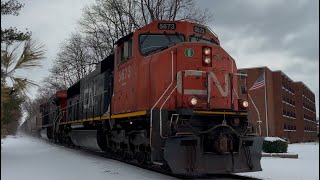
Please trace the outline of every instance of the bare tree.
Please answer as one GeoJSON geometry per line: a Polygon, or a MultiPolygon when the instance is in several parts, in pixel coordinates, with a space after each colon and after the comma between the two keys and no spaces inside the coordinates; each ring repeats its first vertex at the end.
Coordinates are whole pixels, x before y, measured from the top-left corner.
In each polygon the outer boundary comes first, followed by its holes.
{"type": "Polygon", "coordinates": [[[45,91],[65,89],[75,83],[94,69],[94,65],[101,61],[113,52],[115,42],[120,38],[156,20],[189,20],[201,23],[206,23],[211,21],[212,17],[207,10],[203,10],[197,8],[194,0],[96,0],[95,3],[83,9],[83,14],[79,24],[81,33],[73,33],[62,45],[59,52],[56,57],[54,65],[50,70],[51,74],[45,80],[42,90],[44,94],[48,94],[45,91]]]}
{"type": "Polygon", "coordinates": [[[70,38],[65,41],[60,48],[60,50],[56,57],[54,66],[50,70],[51,75],[44,80],[56,89],[61,89],[69,87],[78,81],[83,77],[91,72],[99,61],[95,60],[84,43],[84,39],[81,34],[77,33],[72,33],[70,38]]]}
{"type": "Polygon", "coordinates": [[[80,28],[85,37],[85,43],[95,60],[96,61],[100,61],[112,52],[114,48],[114,43],[120,38],[139,28],[140,28],[156,20],[186,20],[193,21],[198,23],[205,24],[213,20],[212,16],[207,9],[203,10],[197,7],[194,0],[96,0],[96,2],[83,10],[83,16],[79,22],[80,28]]]}

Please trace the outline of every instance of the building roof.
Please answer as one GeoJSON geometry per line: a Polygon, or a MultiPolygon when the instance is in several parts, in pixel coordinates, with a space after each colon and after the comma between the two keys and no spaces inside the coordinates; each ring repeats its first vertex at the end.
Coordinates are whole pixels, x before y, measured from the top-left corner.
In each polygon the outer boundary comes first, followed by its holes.
{"type": "Polygon", "coordinates": [[[314,95],[315,95],[313,91],[305,84],[301,81],[297,81],[294,83],[300,83],[305,87],[314,95]]]}
{"type": "Polygon", "coordinates": [[[242,68],[238,68],[238,71],[244,70],[259,69],[267,69],[273,72],[279,72],[291,81],[293,82],[291,83],[302,83],[302,85],[306,87],[308,90],[314,94],[314,92],[305,84],[301,81],[295,81],[293,80],[287,75],[282,71],[281,70],[277,70],[273,71],[271,70],[266,66],[257,66],[259,67],[254,67],[242,68]]]}
{"type": "Polygon", "coordinates": [[[265,68],[271,70],[266,66],[261,66],[259,67],[254,67],[242,68],[238,68],[238,70],[243,70],[256,69],[264,69],[265,68]]]}

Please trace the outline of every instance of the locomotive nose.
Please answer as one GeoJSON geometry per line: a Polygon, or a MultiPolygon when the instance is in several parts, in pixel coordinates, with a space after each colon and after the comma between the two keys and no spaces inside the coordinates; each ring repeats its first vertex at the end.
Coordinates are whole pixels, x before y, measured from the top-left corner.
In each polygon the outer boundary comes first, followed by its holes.
{"type": "Polygon", "coordinates": [[[230,108],[231,98],[230,100],[229,88],[231,88],[230,81],[230,74],[229,70],[231,65],[231,60],[225,60],[225,57],[221,58],[222,50],[221,48],[205,43],[187,43],[178,48],[178,52],[184,52],[183,57],[177,53],[177,87],[178,93],[182,95],[177,97],[181,107],[187,108],[202,109],[225,108],[225,109],[230,108]],[[198,101],[194,105],[189,102],[193,98],[198,101]]]}

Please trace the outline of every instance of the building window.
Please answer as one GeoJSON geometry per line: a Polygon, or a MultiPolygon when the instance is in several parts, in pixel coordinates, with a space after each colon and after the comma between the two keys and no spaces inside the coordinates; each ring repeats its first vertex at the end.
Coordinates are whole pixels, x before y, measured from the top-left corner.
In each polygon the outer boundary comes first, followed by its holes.
{"type": "MultiPolygon", "coordinates": [[[[240,77],[241,80],[246,79],[246,76],[242,76],[242,75],[240,77]]],[[[245,73],[247,72],[242,71],[238,72],[241,74],[247,74],[245,73]]]]}

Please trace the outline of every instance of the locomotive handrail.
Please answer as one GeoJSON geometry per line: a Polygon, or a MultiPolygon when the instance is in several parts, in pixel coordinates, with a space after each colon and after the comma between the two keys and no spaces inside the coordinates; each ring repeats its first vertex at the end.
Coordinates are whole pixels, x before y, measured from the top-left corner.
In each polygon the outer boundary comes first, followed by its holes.
{"type": "MultiPolygon", "coordinates": [[[[176,85],[173,89],[169,95],[165,100],[161,106],[160,109],[160,121],[159,119],[160,127],[160,137],[164,138],[168,138],[167,136],[163,136],[162,125],[162,114],[161,112],[164,105],[169,99],[174,91],[177,89],[178,85],[178,81],[176,81],[176,85]]],[[[205,71],[193,70],[182,70],[185,72],[191,72],[191,74],[195,72],[206,73],[205,71]]],[[[181,77],[181,72],[183,71],[179,71],[177,74],[177,80],[180,75],[181,77]]],[[[208,94],[208,98],[210,95],[211,94],[208,94]]]]}
{"type": "MultiPolygon", "coordinates": [[[[174,60],[173,55],[173,51],[171,51],[171,66],[172,64],[171,73],[171,82],[170,84],[160,97],[151,109],[150,112],[150,117],[151,115],[150,120],[150,146],[152,149],[152,130],[153,126],[152,128],[153,120],[153,111],[156,106],[160,101],[168,90],[169,90],[173,83],[174,79],[173,72],[174,74],[173,62],[174,60]]],[[[152,163],[162,165],[162,163],[153,161],[151,157],[151,161],[152,163]]],[[[162,126],[161,119],[160,120],[160,129],[161,131],[162,126]]],[[[160,118],[161,116],[161,109],[160,111],[160,118]]],[[[162,133],[160,130],[161,136],[162,138],[162,133]]]]}
{"type": "Polygon", "coordinates": [[[206,26],[212,34],[216,36],[217,39],[218,37],[218,35],[208,26],[206,26]]]}
{"type": "Polygon", "coordinates": [[[162,109],[164,105],[168,100],[171,96],[174,91],[176,90],[177,86],[178,85],[176,85],[171,92],[164,102],[160,108],[160,122],[159,120],[160,126],[160,136],[163,138],[168,138],[168,136],[163,136],[162,133],[163,133],[162,130],[162,112],[161,114],[162,110],[162,109]]]}

